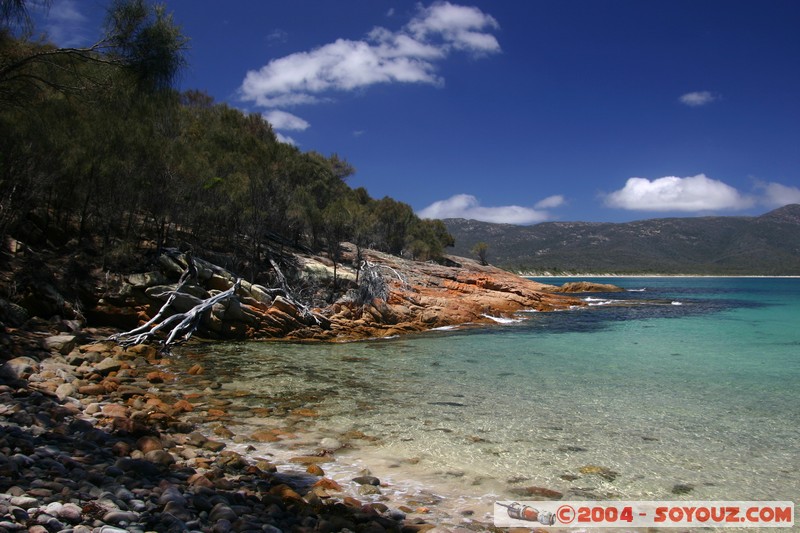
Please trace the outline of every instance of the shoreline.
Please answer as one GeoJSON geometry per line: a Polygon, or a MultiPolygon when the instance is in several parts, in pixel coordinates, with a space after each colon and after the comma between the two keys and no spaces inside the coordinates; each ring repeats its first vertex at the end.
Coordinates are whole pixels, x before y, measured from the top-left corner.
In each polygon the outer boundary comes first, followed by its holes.
{"type": "MultiPolygon", "coordinates": [[[[219,395],[221,384],[204,376],[203,366],[192,364],[185,373],[179,368],[191,362],[189,356],[173,355],[163,360],[152,346],[139,345],[126,349],[102,340],[103,334],[82,335],[35,331],[15,331],[3,336],[4,361],[0,371],[0,530],[57,531],[70,529],[75,533],[115,533],[125,531],[336,531],[340,529],[413,532],[437,527],[428,521],[439,518],[431,509],[436,497],[414,508],[379,497],[383,482],[364,472],[349,483],[333,481],[322,469],[336,451],[312,448],[310,441],[290,451],[296,456],[284,464],[257,455],[254,439],[237,439],[223,422],[234,424],[253,416],[219,395]]],[[[301,423],[306,412],[295,410],[285,417],[264,410],[256,415],[280,425],[294,415],[301,423]]],[[[348,453],[344,461],[352,463],[357,458],[348,453]]],[[[336,445],[323,439],[319,444],[336,445]]]]}
{"type": "Polygon", "coordinates": [[[584,274],[536,274],[518,273],[519,276],[525,278],[624,278],[718,278],[741,279],[758,279],[762,278],[769,279],[800,279],[800,275],[714,275],[692,274],[615,274],[611,273],[597,274],[586,273],[584,274]]]}
{"type": "MultiPolygon", "coordinates": [[[[332,480],[342,488],[342,492],[333,496],[356,498],[368,504],[386,505],[412,519],[435,524],[438,532],[476,528],[481,531],[493,530],[493,503],[500,495],[481,494],[474,496],[453,489],[419,463],[419,457],[387,457],[381,446],[384,434],[366,434],[354,429],[330,426],[325,408],[318,405],[325,397],[301,398],[284,397],[279,400],[265,400],[263,396],[254,399],[235,382],[227,381],[223,374],[213,391],[204,391],[226,405],[228,416],[198,423],[199,430],[212,438],[220,439],[243,456],[252,459],[266,457],[276,465],[280,474],[288,476],[302,475],[308,468],[319,466],[324,472],[324,478],[332,480]],[[255,416],[242,416],[248,403],[262,406],[255,416]],[[361,486],[355,480],[364,476],[374,477],[374,488],[361,486]],[[216,436],[220,431],[227,435],[223,438],[216,436]]],[[[186,369],[198,364],[211,369],[216,343],[210,343],[199,351],[187,346],[174,366],[186,369]]]]}

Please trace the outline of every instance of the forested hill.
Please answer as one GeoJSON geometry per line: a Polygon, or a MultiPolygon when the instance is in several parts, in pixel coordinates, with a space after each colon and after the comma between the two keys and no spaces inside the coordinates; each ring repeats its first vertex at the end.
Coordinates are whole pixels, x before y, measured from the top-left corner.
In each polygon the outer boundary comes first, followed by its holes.
{"type": "Polygon", "coordinates": [[[456,241],[454,254],[471,256],[473,248],[479,241],[487,244],[486,259],[489,263],[522,272],[585,273],[645,273],[743,275],[800,275],[800,205],[794,204],[785,206],[757,217],[713,217],[653,219],[624,223],[550,222],[529,226],[494,224],[462,219],[449,219],[444,222],[456,241]]]}
{"type": "Polygon", "coordinates": [[[356,170],[341,156],[306,152],[278,140],[271,126],[260,114],[239,112],[196,89],[178,93],[172,84],[182,68],[187,41],[164,8],[142,0],[122,0],[111,3],[104,35],[96,44],[83,48],[62,48],[30,39],[32,22],[27,11],[32,1],[0,2],[0,226],[0,237],[10,236],[32,246],[50,244],[71,250],[88,249],[103,267],[119,267],[146,252],[174,246],[232,254],[236,269],[258,279],[284,246],[325,253],[336,263],[342,241],[423,260],[438,260],[452,240],[440,221],[421,220],[408,205],[390,198],[372,199],[364,188],[352,189],[346,180],[356,170]]]}

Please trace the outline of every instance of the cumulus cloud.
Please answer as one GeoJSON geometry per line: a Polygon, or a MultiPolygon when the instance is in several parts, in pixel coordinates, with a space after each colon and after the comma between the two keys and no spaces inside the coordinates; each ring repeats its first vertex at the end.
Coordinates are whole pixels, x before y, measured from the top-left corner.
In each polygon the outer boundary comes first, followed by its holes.
{"type": "Polygon", "coordinates": [[[454,51],[463,51],[477,56],[500,52],[499,42],[490,32],[500,27],[495,19],[477,8],[456,5],[448,2],[438,2],[426,8],[420,7],[415,17],[405,26],[396,32],[378,26],[360,40],[339,39],[309,51],[297,52],[271,61],[259,69],[247,72],[240,89],[242,99],[267,108],[316,103],[326,99],[325,94],[334,91],[350,91],[381,83],[419,83],[441,86],[444,80],[437,73],[437,64],[454,51]]]}
{"type": "Polygon", "coordinates": [[[542,200],[536,203],[534,206],[537,209],[550,209],[554,208],[559,207],[565,203],[565,198],[561,195],[553,195],[542,200]]]}
{"type": "Polygon", "coordinates": [[[272,125],[274,129],[280,130],[301,131],[307,129],[310,125],[307,121],[297,116],[287,112],[279,110],[273,110],[263,114],[263,118],[267,120],[272,125]]]}
{"type": "Polygon", "coordinates": [[[763,190],[760,200],[762,204],[771,207],[779,207],[790,204],[800,204],[800,188],[796,187],[786,186],[775,182],[763,183],[757,183],[757,188],[763,190]]]}
{"type": "Polygon", "coordinates": [[[278,132],[276,132],[276,137],[278,141],[284,143],[289,144],[295,146],[299,145],[298,144],[295,139],[291,138],[293,137],[286,136],[278,132]]]}
{"type": "MultiPolygon", "coordinates": [[[[466,194],[458,194],[447,199],[435,202],[417,213],[422,218],[438,219],[451,218],[463,218],[495,223],[503,223],[524,225],[543,221],[550,218],[550,214],[544,210],[513,205],[507,206],[487,207],[481,206],[479,201],[475,196],[466,194]]],[[[552,196],[538,203],[537,206],[554,207],[563,203],[563,197],[557,196],[552,196]],[[560,198],[560,204],[554,199],[560,198]]]]}
{"type": "Polygon", "coordinates": [[[652,211],[674,211],[695,212],[744,209],[754,204],[754,198],[743,195],[736,189],[720,181],[709,178],[704,174],[688,177],[669,176],[651,180],[638,177],[629,178],[623,188],[607,195],[605,201],[607,206],[629,210],[652,211]]]}
{"type": "Polygon", "coordinates": [[[684,94],[679,98],[680,102],[691,107],[700,107],[711,103],[718,99],[716,95],[708,91],[698,91],[684,94]]]}

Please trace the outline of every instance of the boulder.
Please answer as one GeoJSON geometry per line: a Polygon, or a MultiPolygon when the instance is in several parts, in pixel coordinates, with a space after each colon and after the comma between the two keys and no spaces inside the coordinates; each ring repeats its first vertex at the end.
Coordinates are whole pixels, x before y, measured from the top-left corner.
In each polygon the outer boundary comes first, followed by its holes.
{"type": "Polygon", "coordinates": [[[167,277],[159,271],[152,271],[154,272],[138,273],[131,274],[126,277],[126,281],[135,288],[144,289],[157,285],[163,285],[169,282],[168,281],[167,277]]]}
{"type": "MultiPolygon", "coordinates": [[[[202,303],[202,299],[186,292],[182,291],[177,293],[171,304],[171,308],[178,312],[185,312],[202,303]]],[[[146,289],[145,293],[148,297],[165,302],[173,295],[176,287],[164,285],[157,285],[146,289]]]]}
{"type": "Polygon", "coordinates": [[[0,321],[14,327],[20,327],[28,320],[29,315],[25,308],[7,300],[0,298],[0,321]]]}
{"type": "Polygon", "coordinates": [[[604,284],[585,281],[577,281],[573,282],[568,282],[555,289],[554,292],[569,293],[601,292],[624,292],[624,289],[621,288],[612,284],[604,284]]]}
{"type": "Polygon", "coordinates": [[[0,368],[0,377],[13,380],[16,379],[26,379],[35,373],[39,373],[39,363],[31,357],[21,356],[6,361],[0,368]]]}
{"type": "Polygon", "coordinates": [[[43,340],[43,347],[48,350],[57,352],[63,355],[69,354],[76,345],[77,337],[74,335],[68,335],[59,335],[48,337],[43,340]]]}

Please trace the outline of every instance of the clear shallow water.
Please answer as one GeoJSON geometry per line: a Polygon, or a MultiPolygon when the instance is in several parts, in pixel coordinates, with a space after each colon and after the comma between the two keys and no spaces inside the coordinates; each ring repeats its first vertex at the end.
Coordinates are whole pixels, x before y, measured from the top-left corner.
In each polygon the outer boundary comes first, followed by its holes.
{"type": "MultiPolygon", "coordinates": [[[[207,346],[200,355],[208,373],[223,382],[223,391],[241,391],[238,400],[252,407],[267,407],[280,416],[261,417],[242,412],[235,433],[245,435],[260,427],[283,427],[299,436],[257,449],[284,458],[315,450],[323,437],[333,437],[353,447],[337,452],[338,463],[327,466],[326,473],[346,479],[363,466],[407,496],[429,491],[445,498],[438,506],[454,514],[468,507],[481,519],[495,499],[514,497],[514,489],[535,486],[560,491],[566,499],[797,500],[800,480],[800,279],[740,278],[602,278],[630,291],[590,296],[591,308],[555,313],[523,313],[518,323],[426,334],[402,339],[333,345],[254,343],[207,346]],[[591,464],[614,472],[604,477],[580,471],[591,464]],[[351,438],[353,430],[380,439],[374,442],[351,438]],[[312,409],[316,417],[290,415],[296,408],[312,409]],[[686,495],[672,493],[677,484],[693,487],[686,495]],[[626,305],[609,305],[609,300],[622,300],[626,305]]],[[[564,280],[548,278],[544,282],[557,284],[564,280]]]]}

